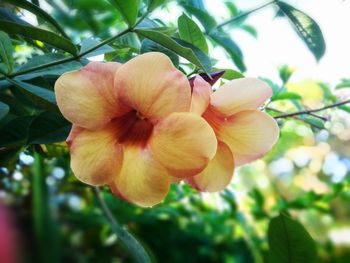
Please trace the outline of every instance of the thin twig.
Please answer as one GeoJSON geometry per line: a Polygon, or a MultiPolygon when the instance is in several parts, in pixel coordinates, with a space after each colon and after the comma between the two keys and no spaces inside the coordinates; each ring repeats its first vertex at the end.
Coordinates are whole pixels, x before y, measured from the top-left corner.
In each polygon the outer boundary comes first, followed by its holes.
{"type": "Polygon", "coordinates": [[[307,114],[311,115],[313,113],[325,110],[331,108],[332,108],[343,105],[349,103],[350,103],[350,99],[348,100],[347,100],[339,102],[329,105],[325,106],[321,108],[305,110],[289,113],[287,113],[275,116],[273,117],[276,119],[291,117],[297,116],[300,115],[307,114]]]}
{"type": "Polygon", "coordinates": [[[150,263],[151,261],[149,256],[143,246],[139,242],[132,234],[122,227],[119,224],[113,215],[105,201],[102,196],[101,191],[99,187],[95,187],[95,193],[98,201],[99,201],[101,208],[108,220],[112,229],[121,241],[129,251],[131,255],[136,262],[145,263],[150,263]]]}
{"type": "Polygon", "coordinates": [[[230,19],[220,24],[215,27],[216,29],[220,28],[224,26],[240,19],[251,14],[252,13],[257,11],[277,2],[278,1],[274,0],[264,4],[263,5],[251,10],[247,12],[245,12],[230,19]]]}

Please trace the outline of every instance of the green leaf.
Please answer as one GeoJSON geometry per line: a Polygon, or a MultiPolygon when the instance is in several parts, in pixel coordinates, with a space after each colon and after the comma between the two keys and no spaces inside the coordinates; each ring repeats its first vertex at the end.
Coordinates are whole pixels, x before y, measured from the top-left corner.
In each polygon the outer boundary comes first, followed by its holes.
{"type": "Polygon", "coordinates": [[[288,65],[284,65],[280,67],[279,68],[279,75],[284,84],[287,83],[294,72],[296,70],[293,68],[288,66],[288,65]]]}
{"type": "Polygon", "coordinates": [[[30,26],[23,25],[16,23],[3,20],[0,20],[0,29],[6,32],[11,35],[19,35],[23,37],[40,41],[50,45],[54,47],[65,51],[73,55],[77,55],[77,49],[75,45],[71,41],[52,32],[34,27],[30,26]]]}
{"type": "Polygon", "coordinates": [[[148,11],[151,12],[160,6],[164,4],[167,0],[148,0],[148,11]]]}
{"type": "Polygon", "coordinates": [[[6,104],[0,101],[0,120],[2,119],[8,114],[9,110],[9,106],[6,104]]]}
{"type": "Polygon", "coordinates": [[[239,72],[232,69],[225,69],[225,72],[223,76],[221,77],[228,80],[231,80],[239,78],[243,78],[245,76],[239,72]]]}
{"type": "Polygon", "coordinates": [[[280,92],[275,95],[271,97],[271,101],[282,100],[286,100],[299,99],[303,98],[300,95],[293,92],[280,92]]]}
{"type": "MultiPolygon", "coordinates": [[[[81,42],[81,46],[79,54],[83,53],[91,48],[92,48],[100,44],[101,42],[98,40],[92,37],[86,39],[81,42]]],[[[113,52],[115,51],[113,48],[106,44],[91,52],[83,56],[83,57],[88,58],[86,57],[91,57],[107,53],[113,52]]]]}
{"type": "Polygon", "coordinates": [[[301,116],[300,119],[306,123],[310,125],[311,125],[311,127],[318,129],[325,129],[324,122],[318,118],[310,116],[301,116]]]}
{"type": "Polygon", "coordinates": [[[183,45],[185,42],[180,40],[175,40],[164,34],[156,31],[145,29],[136,29],[135,32],[142,36],[147,38],[165,47],[186,59],[200,68],[209,75],[211,68],[210,59],[202,52],[197,48],[186,42],[186,47],[183,45]],[[193,47],[191,48],[187,47],[189,46],[193,47]]]}
{"type": "Polygon", "coordinates": [[[186,15],[182,14],[178,19],[178,24],[179,34],[181,39],[190,43],[202,50],[203,52],[207,54],[208,52],[208,48],[206,40],[202,32],[196,23],[186,15]]]}
{"type": "Polygon", "coordinates": [[[317,60],[320,60],[323,56],[325,52],[326,47],[322,32],[320,28],[316,22],[310,17],[306,14],[299,10],[283,2],[277,1],[277,4],[282,12],[287,16],[292,23],[296,31],[301,38],[305,43],[309,49],[313,54],[317,60]]]}
{"type": "Polygon", "coordinates": [[[12,71],[14,62],[13,59],[13,49],[12,45],[11,40],[8,35],[4,32],[0,31],[0,57],[4,64],[6,65],[7,69],[7,73],[9,73],[12,71]]]}
{"type": "MultiPolygon", "coordinates": [[[[0,148],[4,147],[9,148],[17,147],[22,145],[22,146],[26,144],[29,127],[33,119],[33,116],[22,116],[24,117],[20,117],[13,119],[5,124],[4,126],[0,128],[0,148]]],[[[1,151],[3,150],[2,148],[1,151]]]]}
{"type": "Polygon", "coordinates": [[[151,40],[147,39],[146,39],[142,41],[142,42],[140,50],[141,53],[154,52],[159,52],[163,53],[169,57],[172,61],[175,66],[178,67],[179,65],[179,57],[172,51],[162,46],[151,40]]]}
{"type": "Polygon", "coordinates": [[[341,105],[340,107],[339,105],[339,109],[340,109],[348,113],[350,113],[350,107],[345,105],[341,105]]]}
{"type": "Polygon", "coordinates": [[[230,56],[235,64],[238,68],[242,72],[246,71],[246,67],[243,60],[243,55],[240,49],[237,45],[228,35],[220,33],[212,33],[214,34],[210,34],[210,37],[217,43],[223,47],[230,56]]]}
{"type": "Polygon", "coordinates": [[[45,111],[38,115],[32,122],[29,129],[28,141],[26,142],[29,144],[46,144],[64,141],[67,138],[71,128],[71,124],[60,115],[49,111],[45,111]]]}
{"type": "Polygon", "coordinates": [[[339,89],[350,88],[350,79],[342,79],[342,82],[336,85],[336,89],[339,89]]]}
{"type": "Polygon", "coordinates": [[[45,88],[44,88],[24,82],[17,80],[9,80],[15,87],[19,88],[19,90],[29,97],[35,102],[39,105],[44,107],[45,108],[55,111],[57,111],[55,96],[54,92],[45,88]]]}
{"type": "Polygon", "coordinates": [[[34,14],[38,17],[41,18],[50,24],[61,34],[65,37],[68,38],[64,31],[55,19],[52,17],[42,9],[36,5],[29,2],[30,1],[22,0],[3,0],[6,2],[18,7],[25,9],[34,14]]]}
{"type": "Polygon", "coordinates": [[[196,17],[202,25],[207,33],[208,32],[209,32],[217,26],[217,22],[215,20],[211,15],[204,11],[195,7],[188,5],[183,5],[183,6],[188,13],[196,17]]]}
{"type": "Polygon", "coordinates": [[[307,263],[317,262],[317,258],[316,247],[314,241],[307,231],[300,223],[285,215],[281,214],[270,221],[268,231],[269,253],[268,258],[268,262],[273,263],[292,263],[309,262],[307,263]]]}
{"type": "Polygon", "coordinates": [[[107,0],[114,6],[115,6],[127,22],[129,26],[133,26],[135,25],[138,14],[140,3],[140,1],[138,0],[127,0],[129,1],[121,0],[107,0]]]}

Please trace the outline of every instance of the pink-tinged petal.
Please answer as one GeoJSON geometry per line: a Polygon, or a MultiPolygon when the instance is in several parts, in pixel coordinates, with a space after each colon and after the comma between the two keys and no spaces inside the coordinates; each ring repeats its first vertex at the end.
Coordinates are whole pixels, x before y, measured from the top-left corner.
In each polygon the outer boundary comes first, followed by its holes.
{"type": "Polygon", "coordinates": [[[117,71],[115,78],[115,85],[123,102],[137,111],[141,117],[156,120],[166,116],[173,112],[181,112],[188,111],[190,107],[191,97],[191,91],[189,83],[185,75],[174,67],[170,59],[162,53],[152,52],[137,56],[126,63],[117,71]]]}
{"type": "Polygon", "coordinates": [[[218,141],[218,148],[215,157],[211,160],[206,168],[199,174],[192,177],[187,178],[186,182],[196,189],[203,192],[215,192],[223,190],[230,182],[233,176],[234,172],[234,162],[233,155],[231,151],[225,143],[218,141]]]}
{"type": "Polygon", "coordinates": [[[204,116],[206,119],[214,129],[219,140],[220,140],[227,144],[231,150],[233,154],[236,166],[244,164],[255,160],[263,156],[266,152],[270,150],[277,141],[279,136],[279,129],[275,120],[267,114],[259,111],[251,110],[247,110],[238,113],[230,117],[219,117],[209,111],[205,112],[204,116]]]}
{"type": "Polygon", "coordinates": [[[202,115],[203,113],[207,108],[209,104],[210,100],[210,96],[212,92],[212,90],[210,84],[203,79],[202,77],[198,76],[194,79],[192,91],[191,106],[190,111],[199,115],[202,115]]]}
{"type": "Polygon", "coordinates": [[[217,91],[212,94],[211,99],[211,104],[215,110],[224,115],[229,116],[241,111],[246,110],[254,110],[263,105],[266,100],[272,96],[272,90],[266,83],[261,80],[254,78],[239,78],[241,79],[236,79],[229,82],[220,87],[217,91]]]}
{"type": "Polygon", "coordinates": [[[75,124],[88,129],[97,129],[103,126],[112,119],[125,113],[130,110],[117,99],[117,93],[114,87],[114,76],[121,64],[114,62],[103,63],[99,62],[92,62],[79,70],[66,73],[61,76],[55,83],[55,91],[57,103],[60,110],[66,119],[75,124]]]}
{"type": "Polygon", "coordinates": [[[120,172],[110,184],[110,188],[114,194],[130,202],[143,207],[150,207],[162,202],[169,190],[170,182],[170,177],[168,173],[162,165],[155,161],[150,151],[141,147],[132,147],[128,146],[124,148],[124,158],[122,168],[120,172]]]}
{"type": "Polygon", "coordinates": [[[154,127],[153,134],[150,140],[149,144],[155,157],[170,173],[173,176],[182,178],[195,175],[203,170],[214,156],[217,148],[217,141],[213,130],[203,118],[193,113],[174,113],[163,119],[154,127]]]}
{"type": "Polygon", "coordinates": [[[122,146],[117,143],[117,139],[115,135],[113,127],[107,125],[105,128],[93,131],[74,126],[67,140],[71,155],[71,167],[76,177],[81,181],[88,184],[97,186],[110,183],[115,177],[121,169],[123,158],[123,153],[122,146]]]}

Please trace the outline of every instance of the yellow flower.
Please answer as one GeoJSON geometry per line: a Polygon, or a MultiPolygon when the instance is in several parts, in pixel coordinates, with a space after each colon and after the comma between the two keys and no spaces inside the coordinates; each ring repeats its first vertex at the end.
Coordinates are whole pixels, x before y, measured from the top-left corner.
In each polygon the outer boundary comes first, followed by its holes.
{"type": "Polygon", "coordinates": [[[55,88],[57,103],[62,113],[73,125],[71,132],[67,140],[71,155],[71,167],[75,175],[80,181],[92,185],[109,185],[113,193],[128,201],[144,207],[152,206],[162,201],[166,195],[172,181],[191,177],[201,172],[215,156],[217,145],[217,141],[214,131],[203,117],[190,112],[191,102],[191,88],[185,75],[174,67],[168,57],[160,53],[152,52],[138,56],[122,65],[114,62],[105,63],[95,62],[91,63],[79,70],[64,74],[56,81],[55,88]]]}
{"type": "Polygon", "coordinates": [[[258,79],[252,78],[242,78],[231,81],[225,84],[213,93],[210,85],[199,76],[194,79],[192,96],[191,111],[204,117],[214,130],[218,141],[218,146],[216,154],[214,158],[202,172],[185,180],[197,190],[212,192],[223,190],[230,182],[234,173],[234,167],[253,161],[263,156],[277,142],[279,135],[279,129],[274,119],[267,114],[258,110],[272,94],[271,88],[264,82],[258,79]]]}

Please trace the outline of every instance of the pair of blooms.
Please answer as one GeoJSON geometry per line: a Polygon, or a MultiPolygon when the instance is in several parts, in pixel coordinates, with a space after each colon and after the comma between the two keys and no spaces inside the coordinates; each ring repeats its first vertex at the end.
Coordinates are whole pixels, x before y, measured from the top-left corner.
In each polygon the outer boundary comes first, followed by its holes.
{"type": "Polygon", "coordinates": [[[184,74],[175,68],[167,56],[156,52],[151,52],[136,57],[123,65],[115,62],[93,62],[77,71],[66,73],[59,78],[55,85],[56,99],[61,112],[73,125],[67,141],[71,155],[71,167],[75,175],[81,181],[94,186],[108,185],[114,194],[132,203],[146,207],[152,206],[162,201],[168,192],[170,184],[183,180],[200,191],[214,192],[224,189],[232,179],[234,167],[255,160],[267,152],[277,141],[279,132],[277,124],[269,115],[257,110],[272,94],[271,88],[258,79],[244,78],[231,81],[225,84],[213,93],[211,86],[198,75],[191,84],[184,74]]]}

